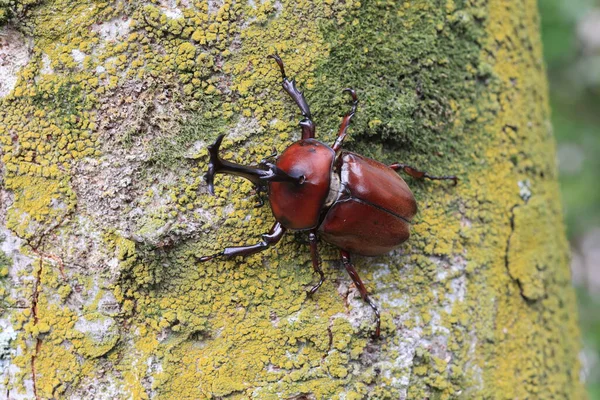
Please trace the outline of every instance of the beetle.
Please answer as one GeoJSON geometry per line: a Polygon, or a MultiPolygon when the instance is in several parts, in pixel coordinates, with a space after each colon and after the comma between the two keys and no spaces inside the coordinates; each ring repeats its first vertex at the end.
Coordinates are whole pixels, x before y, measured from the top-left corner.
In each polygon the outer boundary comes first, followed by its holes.
{"type": "Polygon", "coordinates": [[[276,221],[268,233],[262,235],[262,240],[256,244],[226,248],[216,254],[199,257],[199,261],[204,262],[220,257],[246,256],[262,251],[278,243],[288,230],[308,232],[312,265],[314,270],[320,277],[319,282],[307,292],[311,297],[324,282],[317,242],[319,236],[340,249],[341,260],[363,299],[373,309],[375,316],[375,337],[380,337],[380,314],[351,260],[351,253],[367,256],[374,256],[386,254],[408,240],[411,221],[417,211],[417,204],[409,187],[397,172],[402,171],[415,178],[437,180],[451,180],[457,183],[457,176],[434,176],[407,165],[399,163],[387,165],[352,152],[341,150],[349,124],[357,109],[358,99],[355,90],[343,89],[352,96],[352,107],[342,120],[336,140],[331,147],[315,139],[315,127],[307,101],[295,85],[295,81],[287,78],[283,61],[278,55],[270,55],[278,64],[282,77],[282,86],[299,108],[303,117],[299,124],[302,132],[301,139],[288,146],[283,153],[272,162],[264,160],[257,166],[244,166],[224,160],[218,154],[224,135],[220,135],[212,145],[208,146],[209,158],[208,171],[205,177],[210,193],[214,195],[214,178],[216,174],[229,174],[243,177],[256,185],[258,192],[267,191],[270,205],[276,221]]]}

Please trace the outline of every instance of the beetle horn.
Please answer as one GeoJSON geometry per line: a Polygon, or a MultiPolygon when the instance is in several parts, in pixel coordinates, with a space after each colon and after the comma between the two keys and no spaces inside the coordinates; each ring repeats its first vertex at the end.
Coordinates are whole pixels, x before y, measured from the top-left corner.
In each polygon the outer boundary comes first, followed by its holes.
{"type": "Polygon", "coordinates": [[[213,144],[208,146],[209,157],[208,170],[204,177],[207,183],[209,192],[214,196],[215,195],[214,188],[214,176],[218,170],[222,167],[222,163],[219,157],[218,153],[223,139],[226,134],[220,134],[213,144]]]}
{"type": "Polygon", "coordinates": [[[305,181],[304,176],[291,176],[274,164],[269,162],[262,163],[257,167],[241,165],[224,160],[219,157],[219,152],[222,141],[225,135],[223,134],[218,136],[214,143],[207,148],[209,155],[208,170],[204,177],[207,183],[209,192],[215,196],[214,187],[214,176],[219,173],[224,174],[228,174],[242,177],[252,182],[255,186],[260,187],[265,186],[267,182],[291,182],[301,184],[305,181]]]}

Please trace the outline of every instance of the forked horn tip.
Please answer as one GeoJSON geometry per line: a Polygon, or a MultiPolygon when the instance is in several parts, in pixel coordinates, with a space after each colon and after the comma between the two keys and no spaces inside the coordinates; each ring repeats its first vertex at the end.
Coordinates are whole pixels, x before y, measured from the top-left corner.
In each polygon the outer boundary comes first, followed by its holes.
{"type": "Polygon", "coordinates": [[[220,146],[225,136],[225,134],[220,134],[216,139],[214,143],[208,146],[209,149],[218,149],[220,146]]]}

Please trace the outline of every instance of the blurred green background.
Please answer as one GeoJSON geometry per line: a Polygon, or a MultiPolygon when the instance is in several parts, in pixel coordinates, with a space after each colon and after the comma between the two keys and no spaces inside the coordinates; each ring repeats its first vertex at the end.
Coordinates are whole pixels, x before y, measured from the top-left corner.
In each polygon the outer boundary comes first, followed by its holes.
{"type": "Polygon", "coordinates": [[[567,228],[572,250],[573,280],[578,292],[580,318],[584,343],[582,358],[590,399],[600,400],[600,0],[539,0],[545,56],[549,78],[553,125],[558,145],[560,176],[567,228]]]}

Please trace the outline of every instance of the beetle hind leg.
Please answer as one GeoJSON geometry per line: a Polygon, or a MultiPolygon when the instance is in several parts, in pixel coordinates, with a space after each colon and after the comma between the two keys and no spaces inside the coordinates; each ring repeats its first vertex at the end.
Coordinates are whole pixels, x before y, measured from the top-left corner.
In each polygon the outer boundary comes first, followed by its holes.
{"type": "Polygon", "coordinates": [[[263,251],[279,242],[286,232],[286,228],[282,226],[279,222],[276,222],[268,233],[262,235],[262,240],[258,243],[252,245],[232,247],[227,247],[221,251],[212,255],[198,257],[199,262],[205,262],[220,257],[230,258],[236,256],[245,256],[254,254],[263,251]]]}
{"type": "Polygon", "coordinates": [[[379,339],[380,333],[380,314],[378,308],[369,296],[368,292],[356,270],[351,261],[349,253],[343,250],[340,251],[343,264],[354,283],[358,289],[360,294],[362,298],[373,310],[375,314],[376,326],[374,337],[379,339]]]}
{"type": "Polygon", "coordinates": [[[396,171],[400,170],[404,172],[410,176],[418,179],[441,180],[452,180],[455,186],[458,181],[457,177],[453,175],[449,176],[433,176],[426,172],[418,170],[416,168],[409,166],[405,164],[397,163],[393,163],[389,167],[396,171]]]}

